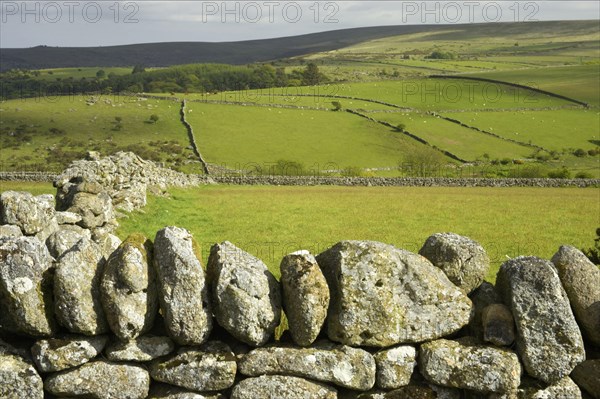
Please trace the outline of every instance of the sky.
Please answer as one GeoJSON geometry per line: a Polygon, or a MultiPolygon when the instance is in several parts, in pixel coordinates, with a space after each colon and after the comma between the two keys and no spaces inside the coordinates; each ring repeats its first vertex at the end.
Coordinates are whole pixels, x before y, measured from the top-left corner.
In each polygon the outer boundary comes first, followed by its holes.
{"type": "Polygon", "coordinates": [[[348,28],[387,25],[450,24],[481,22],[501,22],[593,19],[600,21],[600,2],[572,0],[558,1],[478,1],[474,0],[456,1],[284,1],[205,1],[193,0],[183,1],[171,0],[167,1],[147,0],[140,1],[112,0],[17,1],[0,0],[0,48],[32,47],[40,45],[74,47],[84,47],[156,42],[189,41],[223,42],[278,37],[348,28]]]}

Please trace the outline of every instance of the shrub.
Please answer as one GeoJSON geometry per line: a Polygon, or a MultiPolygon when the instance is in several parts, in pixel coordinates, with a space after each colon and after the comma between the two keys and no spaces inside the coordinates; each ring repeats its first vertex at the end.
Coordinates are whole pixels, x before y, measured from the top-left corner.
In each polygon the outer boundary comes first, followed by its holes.
{"type": "Polygon", "coordinates": [[[341,171],[341,175],[345,177],[359,177],[364,175],[363,169],[357,166],[347,166],[341,171]]]}
{"type": "Polygon", "coordinates": [[[584,149],[579,148],[573,152],[573,156],[574,155],[578,157],[584,157],[588,154],[587,153],[584,149]]]}
{"type": "Polygon", "coordinates": [[[600,228],[599,228],[597,229],[596,230],[596,237],[594,240],[594,246],[586,249],[582,249],[582,252],[589,258],[591,262],[597,265],[600,265],[600,228]]]}
{"type": "Polygon", "coordinates": [[[507,177],[516,178],[540,178],[545,177],[544,170],[538,165],[533,165],[522,168],[518,168],[510,170],[507,177]]]}
{"type": "Polygon", "coordinates": [[[507,165],[513,162],[512,161],[510,158],[504,158],[499,161],[501,165],[507,165]]]}
{"type": "Polygon", "coordinates": [[[588,155],[593,156],[599,155],[600,153],[600,149],[590,149],[592,150],[588,150],[588,155]]]}
{"type": "Polygon", "coordinates": [[[593,178],[593,175],[591,173],[585,172],[578,172],[575,176],[575,178],[580,179],[589,179],[593,178]]]}
{"type": "Polygon", "coordinates": [[[338,101],[332,101],[333,111],[340,111],[342,108],[342,104],[338,101]]]}
{"type": "Polygon", "coordinates": [[[563,167],[563,168],[559,170],[555,170],[548,172],[548,176],[549,178],[558,179],[567,179],[571,177],[571,174],[569,170],[565,167],[563,167]]]}
{"type": "Polygon", "coordinates": [[[419,146],[407,154],[404,160],[399,163],[399,169],[406,171],[407,176],[422,177],[429,177],[437,175],[445,162],[444,156],[440,153],[425,146],[419,146]]]}
{"type": "Polygon", "coordinates": [[[288,160],[280,159],[273,165],[267,168],[257,171],[263,175],[270,175],[293,176],[300,176],[305,175],[308,173],[302,163],[288,160]]]}
{"type": "Polygon", "coordinates": [[[152,114],[149,119],[153,123],[157,123],[159,119],[159,116],[155,114],[152,114]]]}
{"type": "Polygon", "coordinates": [[[406,128],[406,125],[404,123],[400,123],[395,127],[396,131],[400,132],[404,132],[406,128]]]}

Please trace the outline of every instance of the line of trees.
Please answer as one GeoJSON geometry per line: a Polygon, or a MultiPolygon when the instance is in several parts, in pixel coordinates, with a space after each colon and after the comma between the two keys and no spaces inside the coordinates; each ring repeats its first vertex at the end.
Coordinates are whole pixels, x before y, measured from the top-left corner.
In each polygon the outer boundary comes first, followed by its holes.
{"type": "Polygon", "coordinates": [[[217,64],[197,64],[177,66],[162,69],[148,70],[139,65],[134,67],[131,74],[121,75],[97,73],[95,78],[58,78],[54,81],[50,81],[37,79],[37,71],[13,70],[0,74],[0,95],[1,99],[33,97],[44,95],[63,95],[95,92],[104,94],[130,92],[164,93],[169,92],[212,92],[236,90],[259,89],[277,87],[316,85],[330,81],[312,62],[303,69],[295,69],[288,73],[284,68],[277,68],[269,64],[259,64],[240,66],[217,64]]]}

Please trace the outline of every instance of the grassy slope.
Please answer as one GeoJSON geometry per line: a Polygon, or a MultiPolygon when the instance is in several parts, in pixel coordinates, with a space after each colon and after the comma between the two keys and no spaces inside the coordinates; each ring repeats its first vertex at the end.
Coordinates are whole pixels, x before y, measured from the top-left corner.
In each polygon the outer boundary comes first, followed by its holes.
{"type": "Polygon", "coordinates": [[[408,131],[424,139],[436,147],[444,149],[468,161],[474,161],[486,153],[492,158],[523,158],[532,153],[532,148],[525,147],[490,136],[435,117],[416,113],[373,113],[368,116],[394,124],[404,123],[408,131]]]}
{"type": "Polygon", "coordinates": [[[169,225],[175,225],[189,229],[202,247],[204,264],[213,243],[229,240],[264,260],[272,271],[277,275],[279,262],[284,254],[304,248],[317,253],[344,239],[377,240],[416,252],[428,236],[436,232],[450,231],[469,236],[478,241],[487,249],[494,265],[487,278],[493,280],[499,265],[508,258],[520,255],[534,255],[550,258],[562,243],[584,248],[592,245],[593,234],[600,220],[598,189],[478,188],[358,188],[336,187],[253,187],[215,186],[184,190],[172,190],[172,199],[151,197],[143,213],[135,213],[122,220],[119,235],[123,238],[134,232],[141,232],[152,238],[159,229],[169,225]]]}
{"type": "Polygon", "coordinates": [[[404,155],[424,145],[382,126],[343,112],[318,111],[189,103],[190,112],[187,117],[195,130],[197,140],[204,156],[208,162],[226,165],[235,169],[245,169],[257,164],[262,166],[281,160],[301,162],[310,170],[341,169],[349,166],[372,167],[382,167],[395,166],[402,159],[404,155]]]}
{"type": "Polygon", "coordinates": [[[565,66],[535,69],[534,71],[526,69],[509,71],[487,72],[472,74],[470,76],[494,79],[528,85],[583,101],[596,106],[600,106],[600,64],[595,65],[565,66]]]}
{"type": "Polygon", "coordinates": [[[168,160],[172,156],[166,152],[157,151],[149,143],[159,141],[173,141],[178,144],[184,158],[192,155],[190,150],[185,149],[189,144],[186,132],[179,119],[179,103],[170,101],[156,100],[140,101],[132,97],[123,97],[103,96],[93,105],[86,105],[87,96],[67,96],[41,99],[12,100],[0,103],[0,160],[3,170],[17,170],[35,164],[44,163],[46,167],[59,168],[64,166],[61,159],[57,159],[53,162],[46,162],[47,149],[52,148],[83,154],[88,150],[94,149],[106,154],[112,153],[134,145],[157,154],[161,160],[168,160]],[[11,145],[20,134],[12,137],[17,128],[23,125],[29,139],[15,147],[11,145]],[[114,130],[116,116],[122,117],[122,130],[118,131],[114,130]],[[148,123],[151,114],[159,115],[159,120],[156,124],[148,123]],[[53,134],[48,131],[52,128],[62,129],[65,133],[53,134]]]}
{"type": "Polygon", "coordinates": [[[338,90],[339,95],[355,96],[360,98],[375,99],[397,105],[423,110],[452,110],[475,109],[497,109],[529,107],[537,108],[567,105],[566,101],[535,93],[527,90],[519,89],[500,84],[473,82],[457,80],[431,79],[419,79],[415,80],[360,83],[352,84],[340,84],[338,90]]]}
{"type": "Polygon", "coordinates": [[[457,119],[469,125],[493,132],[504,137],[526,142],[530,141],[545,148],[552,150],[561,150],[565,148],[579,148],[590,149],[596,146],[590,141],[600,141],[600,112],[596,109],[590,110],[525,111],[511,112],[445,113],[444,115],[457,119]],[[508,119],[511,123],[507,124],[508,119]]]}

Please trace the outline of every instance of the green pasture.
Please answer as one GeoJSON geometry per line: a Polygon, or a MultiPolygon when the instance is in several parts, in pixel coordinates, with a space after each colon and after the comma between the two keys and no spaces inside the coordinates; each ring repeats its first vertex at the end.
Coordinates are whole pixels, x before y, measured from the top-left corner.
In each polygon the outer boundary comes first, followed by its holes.
{"type": "Polygon", "coordinates": [[[262,259],[277,276],[280,259],[286,254],[303,248],[317,254],[339,241],[348,239],[380,241],[417,252],[430,234],[449,231],[468,236],[480,242],[487,250],[493,262],[487,279],[493,281],[499,265],[507,259],[521,255],[533,255],[550,258],[560,245],[569,244],[578,247],[593,246],[594,232],[600,222],[599,189],[497,188],[455,188],[275,187],[204,186],[195,189],[172,189],[170,198],[150,197],[148,205],[143,212],[135,212],[120,221],[119,235],[122,239],[133,232],[141,232],[153,240],[157,231],[166,226],[174,225],[189,229],[202,247],[202,260],[205,265],[211,244],[228,240],[262,259]]]}
{"type": "Polygon", "coordinates": [[[468,75],[470,76],[493,79],[503,81],[522,84],[530,86],[562,95],[581,101],[587,102],[596,106],[600,106],[600,64],[591,64],[593,65],[565,66],[530,69],[523,69],[507,71],[484,72],[468,75]]]}
{"type": "Polygon", "coordinates": [[[535,108],[550,107],[558,107],[572,104],[566,101],[524,89],[517,88],[501,84],[463,80],[433,79],[418,79],[416,80],[407,80],[346,84],[338,84],[337,89],[338,95],[351,96],[368,99],[374,99],[404,107],[427,111],[448,110],[491,109],[535,108]]]}
{"type": "Polygon", "coordinates": [[[490,158],[525,158],[532,152],[531,148],[505,141],[436,117],[419,113],[374,113],[368,115],[378,120],[385,121],[394,125],[404,124],[407,130],[437,147],[448,151],[467,161],[474,161],[482,158],[483,154],[488,154],[490,158]]]}
{"type": "Polygon", "coordinates": [[[170,101],[121,96],[103,95],[105,96],[66,96],[22,99],[0,102],[0,162],[3,170],[44,169],[61,169],[74,159],[83,157],[87,151],[93,150],[108,154],[124,150],[130,150],[145,158],[166,162],[173,166],[181,165],[194,156],[188,148],[189,143],[186,131],[179,119],[180,103],[170,101]],[[160,118],[154,124],[150,119],[151,115],[156,115],[160,118]],[[116,117],[121,118],[121,122],[117,122],[116,117]]]}
{"type": "Polygon", "coordinates": [[[50,194],[56,195],[56,190],[51,182],[32,182],[10,181],[4,181],[0,180],[0,193],[7,191],[24,191],[32,193],[33,195],[50,194]]]}
{"type": "Polygon", "coordinates": [[[448,117],[459,120],[464,123],[499,135],[507,138],[525,142],[530,142],[550,150],[557,150],[582,148],[586,150],[596,148],[600,143],[600,111],[596,109],[565,109],[564,110],[542,111],[474,112],[443,113],[448,117]]]}
{"type": "Polygon", "coordinates": [[[395,166],[408,154],[420,149],[428,152],[433,150],[402,134],[357,116],[342,112],[287,109],[261,107],[189,103],[187,118],[194,128],[197,142],[207,162],[226,166],[230,168],[247,170],[257,165],[262,168],[279,160],[291,161],[300,163],[310,170],[320,170],[341,169],[349,167],[384,167],[395,166]]]}

